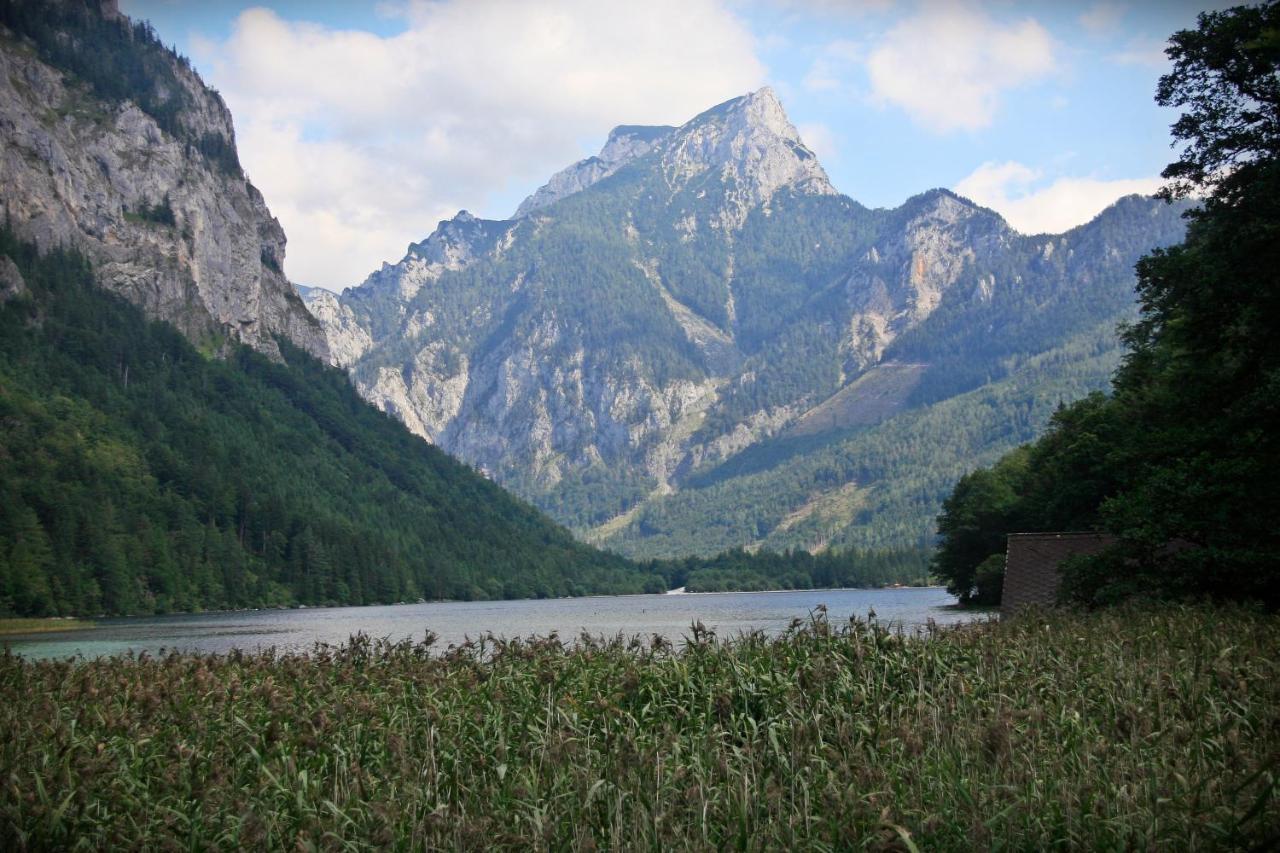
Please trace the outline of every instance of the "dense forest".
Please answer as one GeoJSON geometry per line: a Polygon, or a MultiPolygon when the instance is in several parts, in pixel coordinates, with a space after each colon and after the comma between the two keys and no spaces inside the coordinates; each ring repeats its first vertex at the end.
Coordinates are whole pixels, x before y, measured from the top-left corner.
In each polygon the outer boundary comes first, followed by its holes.
{"type": "Polygon", "coordinates": [[[796,589],[881,587],[895,584],[926,585],[929,581],[931,550],[866,551],[852,550],[814,554],[802,550],[749,552],[739,547],[713,556],[651,561],[645,565],[646,570],[662,575],[672,587],[683,587],[689,592],[754,591],[796,589]]]}
{"type": "Polygon", "coordinates": [[[1172,129],[1182,155],[1164,171],[1166,199],[1201,198],[1204,203],[1187,214],[1190,226],[1185,244],[1153,252],[1137,263],[1140,315],[1124,332],[1126,351],[1109,396],[1095,395],[1059,410],[1044,438],[960,479],[938,519],[942,542],[934,568],[964,600],[998,601],[1005,535],[1015,531],[1108,530],[1119,542],[1099,556],[1072,559],[1064,567],[1063,596],[1093,606],[1133,595],[1245,598],[1280,607],[1280,346],[1275,325],[1280,315],[1280,3],[1201,14],[1198,29],[1175,33],[1167,51],[1175,66],[1159,83],[1157,104],[1185,110],[1172,129]]]}
{"type": "Polygon", "coordinates": [[[458,599],[550,596],[663,589],[663,581],[619,558],[574,542],[569,533],[364,403],[344,376],[282,342],[286,365],[240,348],[227,362],[203,358],[174,328],[144,319],[139,310],[95,287],[85,259],[67,250],[41,255],[0,230],[0,259],[13,258],[23,291],[0,306],[0,610],[24,614],[161,612],[180,609],[291,604],[390,602],[421,597],[458,599]]]}
{"type": "Polygon", "coordinates": [[[427,598],[463,600],[663,591],[676,585],[701,590],[867,586],[924,581],[928,563],[923,553],[727,553],[708,560],[692,559],[638,564],[575,542],[568,532],[362,401],[343,375],[281,341],[284,365],[241,347],[226,361],[207,359],[168,325],[146,320],[138,309],[96,287],[87,261],[70,250],[41,254],[0,228],[0,262],[8,271],[0,307],[0,612],[25,615],[144,613],[297,604],[363,604],[427,598]]]}
{"type": "Polygon", "coordinates": [[[693,476],[682,491],[653,501],[635,515],[635,523],[605,543],[633,555],[650,558],[671,550],[708,555],[761,540],[772,550],[811,549],[824,544],[831,549],[888,550],[933,548],[932,517],[959,477],[976,464],[990,464],[1009,448],[1034,438],[1045,428],[1060,400],[1075,400],[1104,387],[1119,362],[1114,330],[1109,323],[1016,366],[1006,378],[946,400],[898,414],[882,423],[802,436],[786,434],[749,448],[715,469],[693,476]]]}

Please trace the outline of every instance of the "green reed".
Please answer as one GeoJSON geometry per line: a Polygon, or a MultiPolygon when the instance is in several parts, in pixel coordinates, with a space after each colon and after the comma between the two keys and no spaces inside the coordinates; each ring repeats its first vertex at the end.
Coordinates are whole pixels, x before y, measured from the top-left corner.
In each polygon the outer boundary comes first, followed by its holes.
{"type": "Polygon", "coordinates": [[[1078,615],[1056,613],[906,637],[860,620],[833,627],[821,612],[774,640],[755,635],[724,642],[696,624],[684,644],[618,639],[479,641],[442,652],[425,643],[391,643],[364,638],[298,655],[167,656],[55,663],[0,657],[0,843],[6,848],[297,848],[998,849],[1089,848],[1215,849],[1273,844],[1280,817],[1275,788],[1280,748],[1280,635],[1275,618],[1240,609],[1181,608],[1078,615]]]}

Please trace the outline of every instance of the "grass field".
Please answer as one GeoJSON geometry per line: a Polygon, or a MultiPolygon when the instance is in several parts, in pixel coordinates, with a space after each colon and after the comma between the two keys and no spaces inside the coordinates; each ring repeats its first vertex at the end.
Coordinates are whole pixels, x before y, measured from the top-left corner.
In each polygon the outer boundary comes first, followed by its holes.
{"type": "Polygon", "coordinates": [[[0,845],[9,850],[70,847],[184,849],[262,846],[299,848],[744,849],[1217,849],[1274,845],[1280,821],[1275,785],[1280,755],[1280,624],[1272,617],[1239,609],[1171,608],[1041,616],[905,638],[864,623],[831,625],[821,612],[780,638],[722,642],[698,628],[680,649],[655,641],[487,641],[449,651],[356,638],[349,646],[290,657],[242,656],[43,662],[0,656],[0,845]]]}

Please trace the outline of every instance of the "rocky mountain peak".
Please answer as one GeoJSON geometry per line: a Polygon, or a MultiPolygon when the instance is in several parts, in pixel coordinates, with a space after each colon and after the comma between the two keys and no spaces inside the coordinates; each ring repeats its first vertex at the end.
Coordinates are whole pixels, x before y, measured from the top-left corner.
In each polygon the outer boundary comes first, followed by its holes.
{"type": "Polygon", "coordinates": [[[748,208],[765,202],[785,186],[806,194],[837,195],[812,149],[804,143],[772,88],[766,87],[719,104],[678,127],[631,125],[615,126],[599,154],[579,161],[559,172],[520,205],[514,217],[519,218],[587,188],[652,152],[658,157],[670,185],[679,186],[710,172],[717,172],[731,185],[730,209],[713,218],[733,228],[740,225],[748,208]]]}
{"type": "Polygon", "coordinates": [[[687,183],[709,172],[717,172],[727,187],[727,205],[713,221],[725,227],[736,228],[742,224],[750,208],[767,202],[778,191],[785,188],[812,195],[837,195],[836,191],[813,151],[805,145],[772,89],[765,87],[757,91],[725,102],[701,114],[679,128],[664,147],[663,166],[669,180],[676,184],[687,183]]]}
{"type": "Polygon", "coordinates": [[[599,155],[580,160],[552,176],[549,181],[521,203],[512,218],[522,218],[530,213],[583,190],[617,171],[625,165],[647,154],[668,137],[675,128],[668,126],[619,125],[613,129],[599,155]]]}
{"type": "Polygon", "coordinates": [[[449,264],[471,256],[471,244],[478,238],[483,238],[490,230],[489,226],[494,224],[480,219],[464,209],[459,211],[452,219],[440,221],[436,229],[424,240],[409,245],[406,254],[411,257],[416,256],[434,263],[449,264]]]}
{"type": "Polygon", "coordinates": [[[780,101],[772,88],[766,86],[754,92],[729,100],[707,110],[693,119],[683,127],[687,128],[723,117],[736,121],[742,125],[756,128],[799,142],[799,134],[790,122],[780,101]]]}

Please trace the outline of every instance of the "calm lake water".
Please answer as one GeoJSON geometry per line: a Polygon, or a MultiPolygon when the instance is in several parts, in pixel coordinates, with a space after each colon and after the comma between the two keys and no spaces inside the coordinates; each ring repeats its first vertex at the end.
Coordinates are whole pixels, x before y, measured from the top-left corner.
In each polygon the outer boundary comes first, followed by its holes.
{"type": "Polygon", "coordinates": [[[650,595],[486,602],[469,602],[214,613],[100,620],[93,629],[4,638],[3,643],[16,653],[33,658],[116,655],[128,652],[158,654],[164,649],[223,654],[237,648],[247,651],[270,648],[285,651],[305,651],[318,642],[341,643],[360,631],[375,637],[422,639],[428,629],[438,635],[437,646],[442,649],[488,632],[510,638],[557,633],[567,641],[585,632],[595,635],[661,635],[679,643],[696,619],[725,638],[756,629],[773,635],[785,629],[793,618],[806,618],[814,608],[825,603],[832,624],[874,611],[878,622],[911,631],[933,621],[941,625],[988,617],[949,608],[956,600],[941,588],[650,595]]]}

